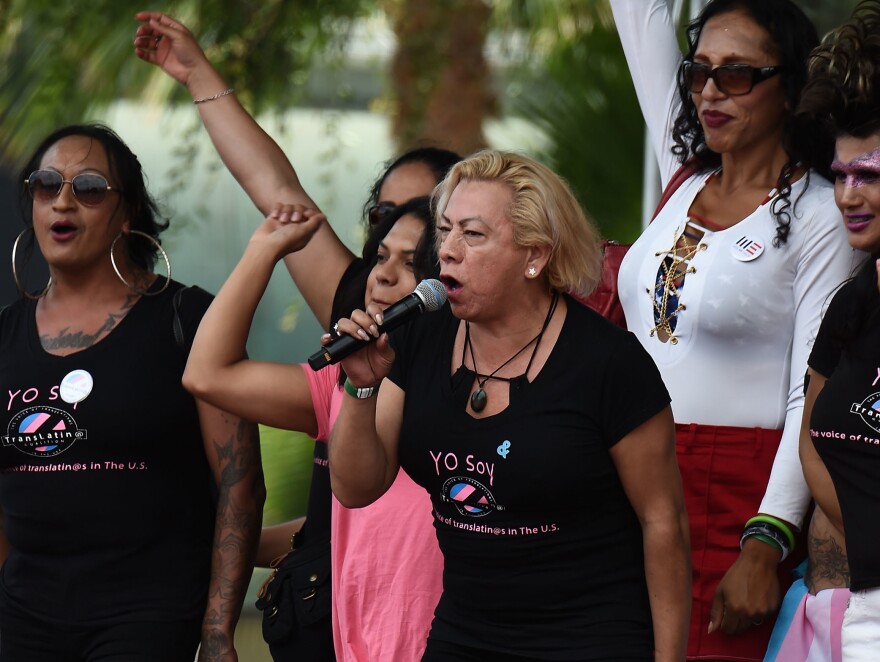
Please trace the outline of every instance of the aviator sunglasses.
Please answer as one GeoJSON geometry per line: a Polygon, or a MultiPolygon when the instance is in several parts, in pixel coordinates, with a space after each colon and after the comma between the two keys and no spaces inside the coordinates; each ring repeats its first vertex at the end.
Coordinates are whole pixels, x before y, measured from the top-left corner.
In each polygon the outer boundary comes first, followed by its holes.
{"type": "Polygon", "coordinates": [[[98,206],[105,200],[108,191],[119,191],[110,186],[106,178],[98,174],[87,173],[75,175],[71,180],[65,180],[60,173],[50,170],[38,170],[31,173],[25,181],[30,195],[34,201],[47,202],[53,200],[59,195],[65,182],[70,184],[75,198],[80,203],[86,206],[98,206]]]}
{"type": "Polygon", "coordinates": [[[682,66],[683,80],[688,89],[693,93],[698,94],[702,92],[709,79],[713,80],[717,89],[725,95],[732,96],[744,95],[750,93],[755,85],[776,75],[782,71],[782,66],[753,67],[745,64],[726,64],[715,67],[690,61],[683,61],[682,66]]]}

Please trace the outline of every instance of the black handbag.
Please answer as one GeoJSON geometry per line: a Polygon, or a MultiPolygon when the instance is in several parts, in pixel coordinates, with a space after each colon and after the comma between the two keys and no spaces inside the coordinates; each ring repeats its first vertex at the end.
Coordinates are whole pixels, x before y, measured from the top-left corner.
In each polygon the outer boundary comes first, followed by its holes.
{"type": "Polygon", "coordinates": [[[331,613],[331,561],[329,540],[310,540],[272,562],[273,571],[258,591],[256,607],[263,612],[262,633],[275,660],[303,659],[312,661],[335,660],[333,648],[331,613]]]}

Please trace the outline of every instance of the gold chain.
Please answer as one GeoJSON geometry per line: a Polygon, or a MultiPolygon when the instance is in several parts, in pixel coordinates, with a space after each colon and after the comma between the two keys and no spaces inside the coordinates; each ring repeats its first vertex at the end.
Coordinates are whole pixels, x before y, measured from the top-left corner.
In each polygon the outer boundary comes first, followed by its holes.
{"type": "Polygon", "coordinates": [[[705,233],[705,229],[695,224],[689,219],[683,234],[677,237],[670,250],[657,252],[655,256],[665,255],[652,293],[650,287],[645,290],[651,300],[657,322],[648,334],[652,337],[656,334],[661,341],[668,341],[675,346],[678,342],[671,323],[680,311],[686,310],[686,306],[679,301],[680,288],[687,273],[696,273],[696,268],[688,264],[698,251],[705,250],[706,245],[700,241],[702,237],[698,237],[687,232],[687,227],[690,226],[705,233]],[[678,302],[674,310],[670,310],[670,298],[678,302]],[[691,239],[694,243],[687,240],[691,239]]]}

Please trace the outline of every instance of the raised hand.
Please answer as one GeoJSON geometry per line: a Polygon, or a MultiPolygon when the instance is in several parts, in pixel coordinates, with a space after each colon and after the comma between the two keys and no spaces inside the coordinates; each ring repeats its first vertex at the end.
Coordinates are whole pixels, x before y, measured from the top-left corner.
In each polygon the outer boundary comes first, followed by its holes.
{"type": "Polygon", "coordinates": [[[297,204],[276,204],[271,212],[253,234],[250,240],[250,246],[271,248],[275,261],[289,254],[300,250],[307,245],[315,233],[326,221],[326,217],[318,210],[297,204]]]}
{"type": "Polygon", "coordinates": [[[214,70],[194,36],[186,26],[162,13],[143,11],[136,14],[135,19],[142,22],[136,32],[134,44],[137,57],[159,67],[177,81],[189,87],[194,73],[201,69],[214,70]]]}

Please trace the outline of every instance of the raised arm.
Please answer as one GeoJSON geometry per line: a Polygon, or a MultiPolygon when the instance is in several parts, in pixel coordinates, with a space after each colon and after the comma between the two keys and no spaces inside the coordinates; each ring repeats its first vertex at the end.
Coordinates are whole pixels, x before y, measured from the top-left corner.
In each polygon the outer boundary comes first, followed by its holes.
{"type": "Polygon", "coordinates": [[[675,83],[681,55],[676,39],[675,28],[666,0],[611,0],[613,15],[651,141],[660,169],[662,184],[664,188],[679,164],[671,152],[671,127],[680,106],[675,83]]]}
{"type": "Polygon", "coordinates": [[[690,554],[687,517],[684,505],[681,481],[675,454],[674,427],[671,409],[667,407],[613,445],[610,453],[624,488],[642,526],[646,576],[654,631],[655,661],[679,661],[684,660],[690,612],[690,554]]]}
{"type": "Polygon", "coordinates": [[[199,399],[246,419],[275,427],[302,431],[314,437],[317,432],[317,425],[308,382],[301,366],[250,360],[246,358],[245,347],[256,308],[267,286],[277,260],[309,243],[310,236],[326,223],[323,214],[308,211],[306,220],[298,222],[283,222],[277,214],[270,215],[254,233],[241,259],[205,313],[195,337],[183,378],[183,385],[199,399]]]}
{"type": "Polygon", "coordinates": [[[202,625],[201,643],[198,662],[235,662],[234,633],[250,578],[260,534],[265,491],[260,455],[259,435],[256,426],[198,401],[198,408],[206,454],[216,482],[218,493],[208,603],[202,625]]]}
{"type": "MultiPolygon", "coordinates": [[[[264,131],[238,101],[234,94],[230,93],[195,105],[215,147],[224,163],[263,215],[267,215],[277,202],[296,205],[298,210],[318,207],[302,186],[292,165],[277,143],[264,131]]],[[[138,57],[159,67],[170,76],[187,87],[194,100],[209,99],[229,89],[228,84],[207,59],[192,33],[181,23],[158,12],[140,12],[134,17],[143,23],[138,27],[135,42],[135,52],[138,57]]],[[[306,249],[285,258],[285,263],[306,301],[324,328],[329,326],[333,297],[342,275],[354,257],[328,224],[323,224],[306,249]]]]}

